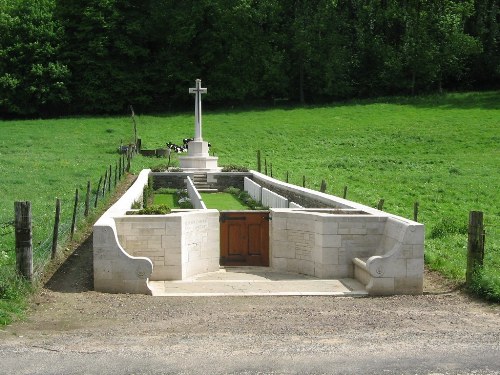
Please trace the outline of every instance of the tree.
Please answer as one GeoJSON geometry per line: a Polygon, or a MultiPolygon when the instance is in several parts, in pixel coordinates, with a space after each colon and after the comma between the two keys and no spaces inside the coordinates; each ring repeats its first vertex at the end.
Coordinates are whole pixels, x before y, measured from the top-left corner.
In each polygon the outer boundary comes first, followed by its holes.
{"type": "Polygon", "coordinates": [[[471,81],[480,87],[500,87],[500,5],[497,0],[474,0],[474,14],[467,20],[466,29],[469,33],[479,39],[482,45],[483,53],[471,56],[468,66],[471,72],[470,77],[471,81]]]}
{"type": "Polygon", "coordinates": [[[58,107],[69,102],[70,98],[67,88],[67,84],[70,74],[67,66],[59,60],[59,55],[63,31],[60,24],[54,20],[53,15],[55,4],[54,0],[22,0],[16,1],[0,0],[0,114],[32,115],[39,114],[53,114],[58,112],[58,107]]]}
{"type": "Polygon", "coordinates": [[[152,91],[144,78],[149,66],[149,38],[145,31],[150,9],[149,2],[140,0],[92,0],[83,2],[79,0],[59,0],[57,8],[57,17],[64,26],[65,36],[64,57],[72,73],[71,89],[74,94],[73,111],[92,113],[114,113],[124,111],[129,104],[139,104],[147,107],[151,101],[150,95],[152,91]]]}

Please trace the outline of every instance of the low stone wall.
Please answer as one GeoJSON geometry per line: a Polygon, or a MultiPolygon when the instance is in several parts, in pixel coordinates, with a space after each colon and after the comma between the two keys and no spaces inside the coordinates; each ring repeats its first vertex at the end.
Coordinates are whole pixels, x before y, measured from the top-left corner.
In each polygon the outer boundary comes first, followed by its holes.
{"type": "Polygon", "coordinates": [[[187,176],[193,177],[193,174],[186,173],[182,172],[152,172],[151,176],[153,179],[153,189],[156,190],[162,188],[185,189],[186,185],[185,181],[187,176]]]}
{"type": "Polygon", "coordinates": [[[219,212],[215,210],[188,210],[184,211],[178,211],[168,215],[128,215],[115,218],[119,240],[125,250],[133,256],[143,256],[152,260],[154,267],[150,280],[181,280],[199,273],[215,271],[219,269],[220,246],[219,233],[219,212]]]}
{"type": "Polygon", "coordinates": [[[207,182],[210,186],[210,188],[218,189],[219,191],[223,191],[230,187],[234,187],[244,191],[244,177],[252,178],[252,173],[248,172],[208,172],[207,175],[207,182]]]}
{"type": "Polygon", "coordinates": [[[317,192],[311,189],[305,188],[280,181],[255,171],[251,171],[253,176],[253,181],[260,185],[261,187],[272,191],[303,207],[316,208],[331,208],[335,207],[340,208],[350,208],[353,202],[324,193],[317,192]]]}
{"type": "Polygon", "coordinates": [[[178,210],[168,215],[126,215],[135,201],[141,201],[144,186],[148,183],[149,170],[143,170],[130,189],[112,206],[99,219],[94,226],[93,244],[94,254],[94,287],[96,291],[116,293],[132,293],[151,294],[148,280],[180,280],[201,273],[219,270],[220,246],[219,223],[219,212],[215,210],[178,210]]]}
{"type": "Polygon", "coordinates": [[[152,273],[153,265],[152,261],[145,257],[132,256],[125,251],[118,240],[114,217],[124,214],[135,201],[142,201],[143,188],[148,182],[149,170],[144,170],[139,175],[132,187],[112,206],[98,219],[93,228],[93,254],[94,288],[97,291],[115,293],[129,293],[152,294],[148,284],[148,280],[152,273]]]}
{"type": "Polygon", "coordinates": [[[272,267],[279,270],[301,273],[322,278],[356,278],[365,285],[368,292],[373,295],[410,294],[423,294],[424,225],[389,214],[364,214],[359,210],[325,210],[318,209],[298,210],[271,209],[270,250],[272,267]]]}
{"type": "Polygon", "coordinates": [[[424,253],[424,226],[420,224],[394,217],[388,217],[382,239],[374,254],[367,258],[361,257],[353,259],[354,269],[354,276],[365,284],[368,292],[373,295],[414,294],[423,294],[424,253]]]}
{"type": "MultiPolygon", "coordinates": [[[[244,191],[244,177],[252,179],[252,172],[207,172],[207,182],[210,188],[217,189],[221,192],[230,187],[234,187],[244,191]]],[[[151,175],[153,178],[153,187],[155,190],[161,188],[167,188],[184,189],[186,186],[185,181],[188,176],[193,180],[194,172],[152,172],[151,175]]]]}
{"type": "Polygon", "coordinates": [[[375,252],[381,240],[387,218],[373,215],[355,215],[347,213],[330,214],[327,209],[323,212],[319,210],[311,211],[305,210],[271,209],[272,218],[270,232],[271,264],[273,268],[289,272],[296,272],[321,278],[337,278],[354,277],[354,272],[352,260],[357,257],[367,257],[375,252]]]}

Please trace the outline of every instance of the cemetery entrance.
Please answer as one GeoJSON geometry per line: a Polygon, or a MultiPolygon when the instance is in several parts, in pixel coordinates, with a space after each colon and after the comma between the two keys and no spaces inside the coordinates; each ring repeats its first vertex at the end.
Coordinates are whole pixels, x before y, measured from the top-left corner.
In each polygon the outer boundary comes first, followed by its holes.
{"type": "Polygon", "coordinates": [[[221,211],[220,216],[220,237],[221,251],[220,266],[269,266],[269,221],[270,219],[268,211],[221,211]]]}

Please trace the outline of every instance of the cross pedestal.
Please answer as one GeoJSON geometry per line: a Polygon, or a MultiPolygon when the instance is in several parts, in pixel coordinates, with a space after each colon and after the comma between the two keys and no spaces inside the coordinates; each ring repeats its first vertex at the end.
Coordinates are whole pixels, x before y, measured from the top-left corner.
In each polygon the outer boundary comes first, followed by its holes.
{"type": "Polygon", "coordinates": [[[217,167],[218,158],[209,156],[209,151],[208,142],[203,141],[202,134],[202,117],[201,94],[207,93],[207,89],[201,87],[201,79],[196,79],[196,88],[190,88],[188,93],[195,94],[195,132],[194,140],[188,143],[188,156],[179,157],[180,167],[184,170],[218,171],[222,168],[217,167]]]}

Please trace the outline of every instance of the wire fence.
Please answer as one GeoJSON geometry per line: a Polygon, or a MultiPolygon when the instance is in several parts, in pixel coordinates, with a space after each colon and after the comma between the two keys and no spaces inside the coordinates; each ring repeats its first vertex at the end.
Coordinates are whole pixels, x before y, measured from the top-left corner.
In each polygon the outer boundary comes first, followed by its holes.
{"type": "MultiPolygon", "coordinates": [[[[74,199],[64,199],[64,201],[57,200],[56,209],[46,216],[52,216],[51,222],[36,222],[43,219],[39,217],[34,219],[32,226],[43,226],[46,233],[49,225],[54,224],[54,232],[32,247],[32,280],[40,280],[47,266],[53,258],[57,257],[61,249],[68,245],[80,229],[87,225],[94,212],[100,210],[102,206],[106,204],[119,183],[130,169],[130,163],[133,156],[132,150],[121,155],[116,165],[110,165],[103,168],[104,173],[97,182],[87,181],[87,185],[85,190],[76,189],[74,199]],[[60,210],[57,209],[57,204],[60,204],[60,210]],[[66,213],[60,216],[61,211],[66,213]]],[[[0,237],[9,236],[15,236],[15,220],[6,222],[0,224],[0,237]]],[[[16,259],[12,259],[2,267],[9,267],[11,271],[3,269],[2,273],[12,274],[15,270],[16,259]]]]}

